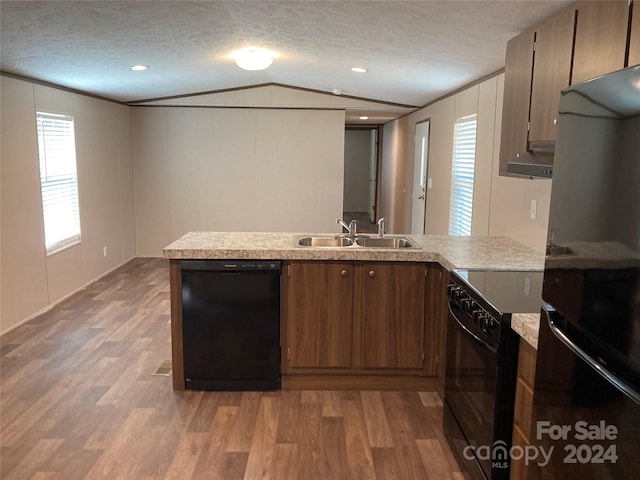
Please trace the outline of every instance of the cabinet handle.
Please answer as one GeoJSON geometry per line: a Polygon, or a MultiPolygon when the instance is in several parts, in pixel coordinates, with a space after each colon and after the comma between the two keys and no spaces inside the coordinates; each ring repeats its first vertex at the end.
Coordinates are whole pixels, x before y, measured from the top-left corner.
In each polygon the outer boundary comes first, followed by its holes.
{"type": "Polygon", "coordinates": [[[369,276],[372,278],[374,278],[376,274],[375,271],[371,270],[369,273],[369,276]]]}
{"type": "Polygon", "coordinates": [[[341,276],[342,278],[346,278],[347,276],[347,272],[346,270],[342,270],[341,272],[341,276]]]}

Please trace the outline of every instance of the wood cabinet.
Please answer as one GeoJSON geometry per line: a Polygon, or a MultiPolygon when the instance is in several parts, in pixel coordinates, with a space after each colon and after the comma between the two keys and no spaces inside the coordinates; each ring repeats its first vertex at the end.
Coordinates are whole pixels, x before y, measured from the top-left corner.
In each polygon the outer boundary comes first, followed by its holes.
{"type": "Polygon", "coordinates": [[[560,91],[570,85],[574,30],[575,22],[575,9],[566,9],[555,15],[539,26],[536,30],[535,51],[531,97],[529,142],[547,142],[556,140],[556,127],[559,109],[560,91]]]}
{"type": "MultiPolygon", "coordinates": [[[[329,378],[350,377],[353,381],[369,376],[384,377],[392,381],[401,377],[423,378],[435,375],[435,350],[437,342],[433,339],[436,329],[429,317],[434,307],[428,307],[426,272],[440,267],[421,263],[399,262],[339,262],[338,261],[292,261],[286,265],[286,273],[283,277],[283,388],[294,388],[286,381],[292,379],[316,383],[297,383],[296,386],[326,388],[331,385],[342,389],[340,384],[328,382],[329,378]]],[[[396,384],[400,388],[406,388],[410,383],[396,384]]]]}
{"type": "Polygon", "coordinates": [[[437,376],[440,392],[444,391],[446,334],[448,315],[448,301],[446,288],[449,281],[449,271],[438,265],[429,265],[427,276],[426,317],[430,320],[427,324],[428,332],[426,337],[432,339],[433,344],[426,347],[433,350],[435,353],[426,359],[425,369],[437,376]]]}
{"type": "Polygon", "coordinates": [[[364,368],[410,368],[419,369],[423,367],[424,353],[425,299],[425,264],[377,263],[363,263],[362,327],[363,337],[362,359],[364,368]]]}
{"type": "Polygon", "coordinates": [[[290,344],[288,353],[291,367],[347,368],[352,366],[353,315],[354,308],[353,299],[355,287],[354,280],[354,264],[350,262],[310,262],[294,262],[290,267],[292,280],[289,284],[290,303],[288,312],[291,320],[290,344]]]}
{"type": "Polygon", "coordinates": [[[505,65],[505,76],[500,159],[500,175],[507,175],[507,162],[515,158],[527,150],[530,101],[532,77],[532,68],[535,30],[528,30],[508,41],[507,45],[505,65]]]}
{"type": "MultiPolygon", "coordinates": [[[[537,351],[525,341],[521,339],[519,348],[518,369],[516,387],[514,414],[513,436],[512,439],[513,446],[518,446],[524,449],[530,442],[535,376],[537,351]]],[[[526,480],[527,473],[526,471],[527,467],[524,458],[513,458],[511,465],[510,478],[513,480],[526,480]]]]}
{"type": "Polygon", "coordinates": [[[634,9],[632,17],[631,29],[630,36],[629,51],[628,66],[640,65],[640,1],[636,0],[634,3],[634,9]]]}
{"type": "Polygon", "coordinates": [[[526,31],[508,41],[505,63],[505,82],[500,160],[500,175],[507,175],[507,162],[519,158],[524,159],[533,144],[537,142],[553,142],[556,138],[556,126],[559,108],[560,90],[570,85],[575,17],[575,10],[568,7],[535,28],[526,31]]]}
{"type": "Polygon", "coordinates": [[[525,31],[508,42],[505,63],[505,78],[499,175],[508,175],[507,162],[517,159],[526,163],[539,163],[535,158],[536,143],[555,141],[560,95],[560,91],[567,86],[640,63],[640,15],[631,16],[632,6],[627,0],[617,1],[579,1],[556,13],[540,24],[525,31]]]}
{"type": "Polygon", "coordinates": [[[630,9],[629,2],[625,1],[583,1],[575,3],[577,10],[577,18],[573,64],[572,85],[625,67],[625,58],[630,9]]]}

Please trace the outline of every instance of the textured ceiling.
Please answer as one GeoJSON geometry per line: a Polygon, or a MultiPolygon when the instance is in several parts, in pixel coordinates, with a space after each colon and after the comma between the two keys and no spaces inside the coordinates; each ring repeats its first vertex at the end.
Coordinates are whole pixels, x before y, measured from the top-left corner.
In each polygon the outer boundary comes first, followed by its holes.
{"type": "Polygon", "coordinates": [[[124,102],[260,84],[272,82],[329,92],[337,87],[347,95],[407,105],[419,106],[503,67],[507,40],[565,5],[568,1],[210,1],[2,1],[0,39],[1,67],[4,71],[34,78],[124,102]],[[248,45],[265,47],[282,54],[267,71],[249,72],[239,69],[229,57],[230,52],[248,45]],[[144,72],[130,72],[129,66],[146,63],[151,68],[144,72]],[[369,71],[365,75],[350,72],[351,66],[365,66],[369,71]]]}

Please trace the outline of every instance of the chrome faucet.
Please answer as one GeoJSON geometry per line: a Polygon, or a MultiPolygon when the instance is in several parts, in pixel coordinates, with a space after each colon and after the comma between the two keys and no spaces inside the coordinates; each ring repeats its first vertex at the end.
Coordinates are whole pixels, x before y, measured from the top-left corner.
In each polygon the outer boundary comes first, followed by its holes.
{"type": "Polygon", "coordinates": [[[385,218],[383,217],[379,219],[377,223],[378,227],[378,238],[383,238],[384,234],[385,224],[385,218]]]}
{"type": "Polygon", "coordinates": [[[348,225],[341,219],[337,219],[337,224],[339,224],[344,228],[346,229],[348,233],[348,237],[352,239],[356,237],[357,231],[357,224],[355,219],[351,221],[349,225],[348,225]]]}

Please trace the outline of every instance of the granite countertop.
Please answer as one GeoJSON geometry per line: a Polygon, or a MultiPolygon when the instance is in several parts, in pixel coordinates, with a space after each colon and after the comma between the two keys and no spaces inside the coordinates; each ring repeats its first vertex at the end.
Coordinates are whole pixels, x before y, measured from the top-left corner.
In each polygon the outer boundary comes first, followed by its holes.
{"type": "MultiPolygon", "coordinates": [[[[259,232],[189,232],[165,248],[162,255],[169,259],[225,259],[332,260],[393,261],[422,262],[437,262],[449,271],[456,269],[485,270],[544,270],[545,256],[507,237],[469,237],[426,235],[408,235],[419,248],[407,249],[365,248],[357,246],[328,248],[324,247],[303,247],[297,245],[297,239],[306,236],[336,236],[334,234],[273,233],[259,232]]],[[[539,313],[526,314],[513,314],[511,327],[526,341],[537,349],[539,318],[539,313]]],[[[384,235],[391,238],[396,235],[384,235]]]]}
{"type": "Polygon", "coordinates": [[[507,237],[469,237],[422,235],[408,235],[420,249],[363,248],[359,246],[343,247],[303,247],[297,245],[297,239],[306,236],[336,236],[334,234],[275,233],[256,232],[189,232],[163,249],[164,257],[170,259],[236,259],[323,260],[405,261],[416,262],[438,262],[449,271],[453,269],[536,270],[544,270],[544,255],[533,250],[507,237]]]}
{"type": "Polygon", "coordinates": [[[532,313],[528,314],[519,313],[515,314],[512,314],[511,323],[511,327],[521,338],[532,346],[537,350],[538,344],[539,331],[540,313],[532,313]]]}

